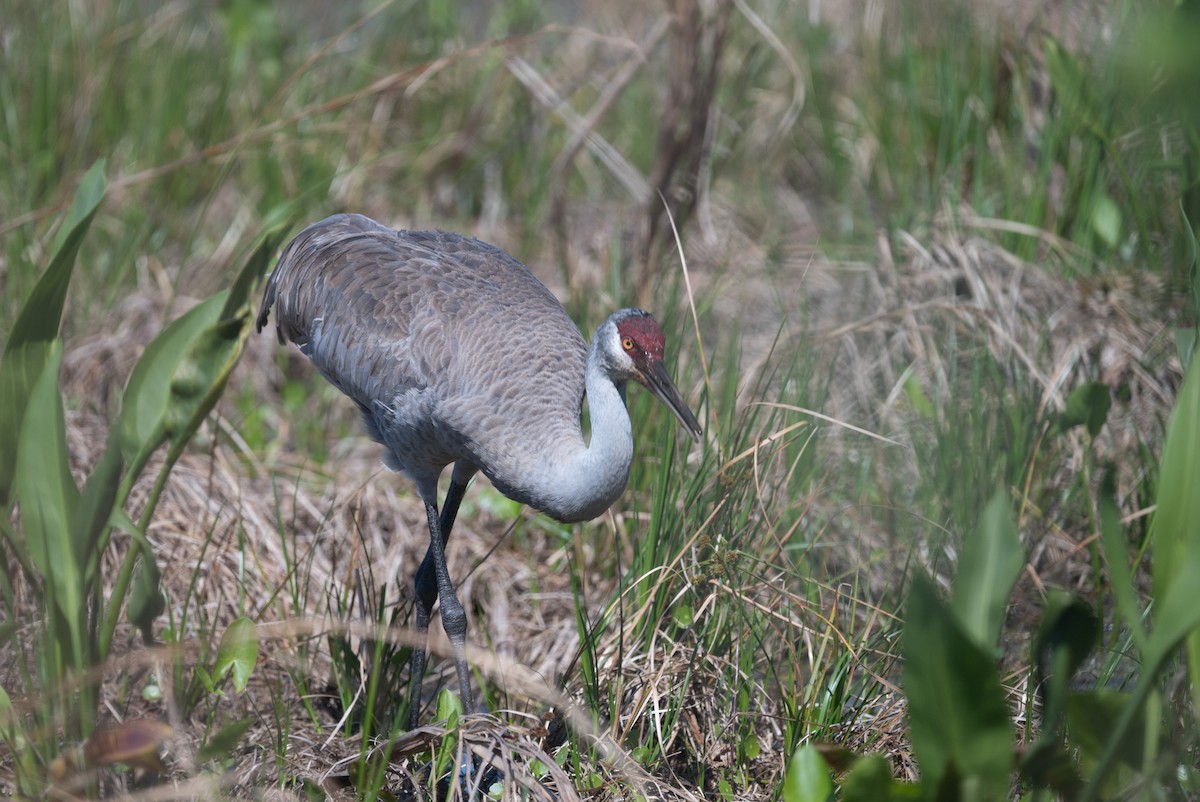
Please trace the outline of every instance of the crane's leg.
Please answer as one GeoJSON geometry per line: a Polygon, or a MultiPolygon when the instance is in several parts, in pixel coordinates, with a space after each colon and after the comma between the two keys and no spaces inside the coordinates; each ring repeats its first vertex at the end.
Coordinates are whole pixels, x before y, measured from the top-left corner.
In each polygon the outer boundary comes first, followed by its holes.
{"type": "Polygon", "coordinates": [[[447,598],[452,599],[452,605],[456,606],[461,620],[461,644],[455,643],[456,658],[465,711],[473,711],[471,691],[467,674],[464,652],[466,623],[465,616],[446,571],[444,551],[471,473],[460,472],[457,465],[439,518],[436,506],[426,503],[430,532],[430,544],[415,577],[415,617],[414,626],[421,644],[413,649],[410,666],[409,707],[409,729],[415,729],[418,723],[422,680],[426,664],[424,641],[435,600],[441,595],[443,625],[454,643],[446,617],[447,598]],[[442,584],[439,574],[445,575],[448,594],[442,592],[442,584]],[[437,568],[439,553],[442,566],[441,573],[437,568]],[[435,554],[435,542],[438,546],[435,554]]]}

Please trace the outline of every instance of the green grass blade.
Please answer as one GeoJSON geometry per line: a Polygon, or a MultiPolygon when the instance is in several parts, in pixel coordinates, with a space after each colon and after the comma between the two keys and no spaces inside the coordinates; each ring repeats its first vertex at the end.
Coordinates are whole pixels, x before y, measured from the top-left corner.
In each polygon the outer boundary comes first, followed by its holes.
{"type": "Polygon", "coordinates": [[[967,633],[985,650],[992,650],[997,644],[1012,588],[1025,562],[1024,554],[1005,492],[999,489],[985,507],[979,525],[973,534],[965,539],[953,588],[952,607],[967,633]]]}
{"type": "Polygon", "coordinates": [[[16,493],[21,505],[21,522],[31,557],[43,579],[51,608],[50,620],[67,631],[56,632],[56,647],[69,647],[68,664],[81,669],[85,664],[84,632],[87,612],[78,551],[73,535],[73,523],[80,501],[80,493],[69,472],[64,409],[58,386],[58,371],[61,358],[61,344],[56,341],[51,347],[41,376],[33,386],[21,431],[16,467],[16,493]]]}
{"type": "Polygon", "coordinates": [[[995,665],[987,652],[965,631],[952,611],[942,602],[932,581],[918,574],[908,596],[903,637],[905,662],[903,680],[908,701],[913,747],[927,789],[937,788],[949,775],[957,778],[962,787],[974,786],[978,799],[1001,799],[1007,795],[1012,757],[1012,731],[1004,694],[995,665]]]}

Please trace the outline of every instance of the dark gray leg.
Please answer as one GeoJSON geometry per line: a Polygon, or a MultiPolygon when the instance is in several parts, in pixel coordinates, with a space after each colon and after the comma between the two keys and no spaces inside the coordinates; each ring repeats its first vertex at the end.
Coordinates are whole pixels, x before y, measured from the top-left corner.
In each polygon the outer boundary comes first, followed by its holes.
{"type": "Polygon", "coordinates": [[[443,625],[454,646],[464,708],[468,713],[474,709],[464,653],[466,623],[465,614],[456,596],[445,566],[445,548],[467,485],[451,481],[439,520],[436,507],[426,504],[430,535],[430,544],[415,577],[415,618],[414,625],[420,645],[413,648],[410,666],[409,707],[409,729],[415,729],[418,723],[422,683],[426,662],[424,643],[434,602],[440,595],[443,625]],[[451,627],[458,629],[458,642],[451,627]],[[447,610],[451,610],[451,619],[447,619],[447,610]]]}

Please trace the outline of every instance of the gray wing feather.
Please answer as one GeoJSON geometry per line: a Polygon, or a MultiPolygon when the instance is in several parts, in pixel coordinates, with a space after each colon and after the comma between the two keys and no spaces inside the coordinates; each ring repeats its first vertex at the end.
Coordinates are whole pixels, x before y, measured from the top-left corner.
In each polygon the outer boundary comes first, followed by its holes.
{"type": "Polygon", "coordinates": [[[261,332],[273,307],[279,342],[295,342],[326,378],[360,405],[372,435],[390,448],[389,463],[415,477],[467,458],[516,498],[524,459],[537,459],[564,442],[582,443],[579,420],[584,390],[586,349],[583,338],[556,298],[519,262],[500,249],[474,239],[439,231],[394,231],[360,215],[338,215],[309,226],[287,245],[266,287],[256,324],[261,332]]]}

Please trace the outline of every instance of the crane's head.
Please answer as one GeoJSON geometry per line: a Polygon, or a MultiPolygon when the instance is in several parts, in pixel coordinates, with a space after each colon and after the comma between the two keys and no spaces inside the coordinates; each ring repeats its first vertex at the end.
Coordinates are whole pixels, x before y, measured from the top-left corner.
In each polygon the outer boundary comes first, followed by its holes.
{"type": "Polygon", "coordinates": [[[597,333],[597,337],[604,338],[603,349],[614,378],[635,381],[648,389],[668,407],[693,439],[699,441],[702,435],[701,426],[682,398],[664,366],[664,335],[658,324],[648,312],[638,309],[623,309],[613,314],[597,333]]]}

